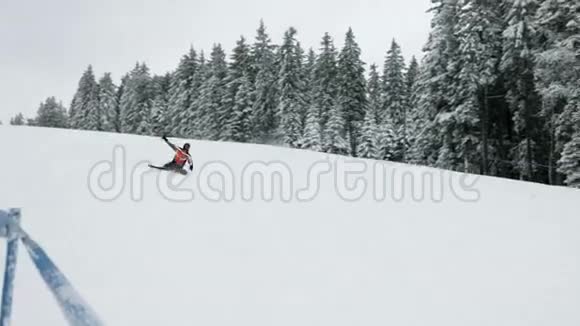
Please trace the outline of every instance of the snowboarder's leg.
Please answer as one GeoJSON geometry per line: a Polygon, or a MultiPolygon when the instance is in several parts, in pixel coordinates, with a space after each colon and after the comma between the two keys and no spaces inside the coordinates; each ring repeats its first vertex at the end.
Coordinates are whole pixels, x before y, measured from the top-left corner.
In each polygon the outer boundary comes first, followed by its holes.
{"type": "Polygon", "coordinates": [[[178,164],[174,161],[170,161],[172,162],[169,162],[163,166],[164,169],[172,171],[185,175],[187,174],[187,172],[183,167],[183,166],[178,164]]]}
{"type": "Polygon", "coordinates": [[[171,161],[169,162],[164,165],[163,166],[164,169],[171,170],[175,170],[173,169],[177,168],[177,164],[173,161],[171,161]]]}
{"type": "Polygon", "coordinates": [[[175,172],[183,175],[187,175],[187,171],[183,168],[183,165],[180,165],[173,161],[172,161],[162,165],[164,166],[159,166],[149,165],[149,167],[162,170],[175,172]]]}

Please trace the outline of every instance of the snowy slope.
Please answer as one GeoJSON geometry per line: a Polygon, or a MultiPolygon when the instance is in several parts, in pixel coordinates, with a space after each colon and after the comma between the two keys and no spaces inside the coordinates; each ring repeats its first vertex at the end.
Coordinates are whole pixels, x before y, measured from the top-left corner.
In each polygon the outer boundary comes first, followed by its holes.
{"type": "MultiPolygon", "coordinates": [[[[404,165],[386,164],[387,172],[442,175],[446,181],[441,202],[430,200],[414,201],[411,195],[375,200],[371,190],[354,202],[340,198],[338,176],[321,176],[319,195],[307,202],[293,196],[288,203],[276,197],[270,202],[257,198],[245,201],[242,197],[243,168],[252,161],[281,161],[291,169],[295,191],[306,184],[309,167],[327,157],[337,167],[348,159],[266,146],[204,142],[191,142],[196,174],[184,179],[181,187],[194,190],[194,200],[178,202],[166,199],[157,188],[158,171],[143,176],[143,199],[133,201],[130,182],[115,201],[101,201],[94,197],[88,184],[90,169],[102,160],[111,160],[116,144],[125,146],[127,168],[141,167],[144,161],[163,163],[171,158],[169,148],[156,138],[91,132],[0,126],[0,188],[1,208],[23,207],[23,227],[39,242],[108,325],[301,326],[391,325],[406,326],[545,325],[580,326],[580,191],[492,178],[479,178],[471,191],[458,191],[446,182],[460,182],[463,175],[404,165]],[[198,176],[205,163],[219,160],[233,171],[236,190],[232,202],[214,202],[203,196],[198,176]]],[[[13,325],[65,325],[65,319],[22,247],[16,276],[13,325]]],[[[371,185],[378,177],[367,170],[363,178],[371,185]]],[[[396,193],[405,182],[390,177],[396,193]]],[[[371,167],[372,161],[355,161],[371,167]]]]}

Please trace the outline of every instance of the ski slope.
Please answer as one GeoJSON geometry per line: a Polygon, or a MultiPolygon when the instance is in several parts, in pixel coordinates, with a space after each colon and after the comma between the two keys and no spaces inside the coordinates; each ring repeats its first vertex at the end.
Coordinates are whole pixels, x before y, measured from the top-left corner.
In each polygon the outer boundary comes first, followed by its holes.
{"type": "MultiPolygon", "coordinates": [[[[173,192],[168,200],[156,182],[169,176],[154,170],[143,175],[141,199],[135,200],[130,181],[116,199],[105,201],[96,198],[89,185],[91,169],[103,160],[111,160],[116,145],[125,147],[126,165],[139,171],[144,162],[162,164],[171,159],[171,151],[159,138],[91,132],[22,127],[0,126],[0,208],[22,207],[22,227],[38,241],[107,325],[129,326],[170,325],[333,326],[386,325],[409,326],[487,326],[580,325],[580,191],[569,189],[486,177],[469,179],[470,191],[458,191],[446,183],[440,200],[414,200],[410,195],[377,200],[371,190],[355,201],[341,193],[336,175],[323,174],[315,197],[282,199],[284,190],[274,190],[272,201],[242,198],[243,169],[252,161],[280,161],[292,169],[293,192],[304,185],[310,168],[327,159],[337,166],[353,159],[267,146],[191,141],[195,169],[193,175],[174,179],[183,188],[193,189],[194,200],[186,200],[173,192]],[[207,198],[198,182],[206,164],[218,161],[228,166],[234,176],[233,200],[217,202],[207,198]]],[[[66,325],[65,319],[28,256],[21,247],[15,282],[13,321],[14,326],[66,325]]],[[[444,180],[460,181],[465,175],[406,165],[382,163],[388,172],[418,176],[425,174],[444,175],[444,180]]],[[[403,192],[404,182],[391,177],[392,192],[403,192]]],[[[361,179],[369,185],[379,177],[366,170],[361,179]]],[[[210,185],[219,185],[219,178],[208,178],[210,185]]],[[[358,160],[354,164],[374,165],[372,161],[358,160]]],[[[1,253],[6,249],[5,241],[1,241],[1,253]]]]}

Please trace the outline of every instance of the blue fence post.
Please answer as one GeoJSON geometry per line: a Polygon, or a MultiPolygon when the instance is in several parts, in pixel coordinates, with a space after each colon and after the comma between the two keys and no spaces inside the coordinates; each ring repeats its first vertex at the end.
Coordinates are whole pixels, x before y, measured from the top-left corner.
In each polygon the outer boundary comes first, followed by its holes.
{"type": "MultiPolygon", "coordinates": [[[[7,246],[5,265],[4,278],[2,292],[2,301],[0,311],[0,326],[9,326],[11,317],[12,307],[13,292],[17,258],[19,237],[15,234],[11,234],[17,231],[12,228],[10,224],[3,225],[4,226],[8,243],[7,246]]],[[[12,209],[8,212],[0,211],[3,215],[7,215],[10,220],[17,225],[20,223],[21,213],[19,209],[12,209]]]]}
{"type": "Polygon", "coordinates": [[[23,232],[21,239],[24,245],[42,277],[56,299],[64,315],[70,326],[103,326],[103,322],[99,318],[95,312],[74,288],[67,278],[58,268],[41,247],[33,240],[28,235],[23,232]]]}

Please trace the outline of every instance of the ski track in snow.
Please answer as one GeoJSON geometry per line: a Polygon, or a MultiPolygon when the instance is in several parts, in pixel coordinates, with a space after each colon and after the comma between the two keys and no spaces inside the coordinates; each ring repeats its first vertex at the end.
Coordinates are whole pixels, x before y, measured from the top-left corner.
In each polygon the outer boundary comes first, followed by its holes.
{"type": "MultiPolygon", "coordinates": [[[[110,160],[115,145],[125,145],[128,167],[145,160],[160,165],[171,159],[172,153],[160,139],[118,134],[22,127],[0,126],[0,147],[2,154],[0,181],[1,208],[22,207],[22,225],[54,261],[106,325],[173,325],[332,326],[378,325],[419,326],[549,325],[580,326],[580,213],[580,191],[482,176],[476,185],[482,198],[469,204],[447,196],[441,203],[385,200],[377,203],[370,194],[356,202],[343,201],[334,194],[331,179],[322,179],[320,195],[311,202],[244,201],[237,197],[230,203],[214,203],[197,196],[192,202],[176,203],[165,200],[155,189],[156,172],[146,176],[143,201],[132,201],[127,190],[116,200],[104,203],[92,197],[86,182],[91,166],[102,160],[110,160]]],[[[13,326],[63,325],[67,323],[25,250],[20,250],[14,290],[13,326]]],[[[222,160],[238,171],[251,160],[283,161],[304,176],[311,164],[327,155],[266,146],[191,141],[195,173],[208,161],[222,160]]],[[[416,175],[430,169],[403,165],[389,165],[416,175]]],[[[195,184],[195,175],[183,182],[195,184]]],[[[0,252],[5,252],[6,243],[2,240],[0,252]]]]}

